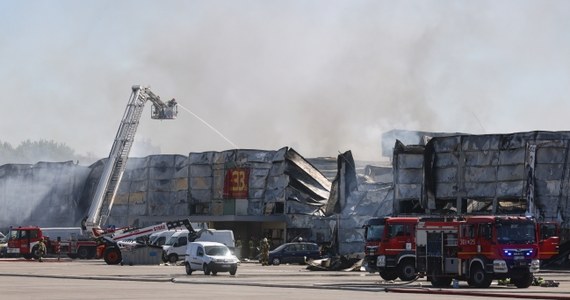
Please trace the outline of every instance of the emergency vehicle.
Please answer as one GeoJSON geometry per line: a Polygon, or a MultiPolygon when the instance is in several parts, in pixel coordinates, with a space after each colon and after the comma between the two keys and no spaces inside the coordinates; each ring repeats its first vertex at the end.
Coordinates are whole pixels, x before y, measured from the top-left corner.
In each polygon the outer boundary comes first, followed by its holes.
{"type": "Polygon", "coordinates": [[[454,280],[466,280],[471,287],[488,288],[493,280],[510,278],[512,283],[519,288],[527,288],[532,284],[533,274],[539,271],[539,247],[537,225],[535,218],[519,216],[469,216],[463,218],[459,217],[445,218],[421,218],[416,228],[416,267],[420,277],[426,276],[434,287],[448,287],[454,280]]]}
{"type": "Polygon", "coordinates": [[[38,258],[38,243],[43,238],[46,245],[47,255],[56,255],[67,256],[71,258],[77,258],[84,259],[95,258],[96,254],[96,250],[98,243],[94,240],[82,235],[81,228],[49,228],[44,229],[36,226],[20,226],[11,228],[8,235],[7,252],[7,256],[18,257],[23,257],[27,259],[38,258]],[[57,234],[53,233],[57,229],[57,234]]]}
{"type": "Polygon", "coordinates": [[[559,254],[560,236],[560,224],[557,222],[542,222],[538,224],[540,240],[539,241],[539,259],[543,262],[550,259],[559,254]]]}
{"type": "MultiPolygon", "coordinates": [[[[384,280],[393,280],[399,277],[402,281],[410,281],[415,279],[418,275],[416,269],[416,227],[420,219],[425,221],[431,219],[416,217],[385,217],[371,219],[364,225],[365,233],[365,268],[372,273],[378,272],[384,280]]],[[[553,257],[559,253],[559,224],[556,222],[542,222],[535,225],[539,234],[538,247],[538,257],[541,261],[549,259],[553,257]]],[[[455,220],[455,222],[459,222],[459,217],[447,217],[447,221],[455,220]]],[[[443,220],[442,218],[432,217],[432,220],[443,220]]],[[[471,216],[466,218],[474,220],[475,216],[471,216]]],[[[483,220],[492,216],[483,216],[483,220]]],[[[497,218],[502,219],[506,218],[506,216],[497,218]]]]}
{"type": "Polygon", "coordinates": [[[374,218],[369,220],[364,227],[365,231],[365,266],[368,272],[373,273],[378,272],[381,277],[385,280],[393,280],[399,277],[403,281],[411,281],[417,277],[415,266],[415,252],[416,248],[415,233],[418,217],[385,217],[383,218],[374,218]]]}

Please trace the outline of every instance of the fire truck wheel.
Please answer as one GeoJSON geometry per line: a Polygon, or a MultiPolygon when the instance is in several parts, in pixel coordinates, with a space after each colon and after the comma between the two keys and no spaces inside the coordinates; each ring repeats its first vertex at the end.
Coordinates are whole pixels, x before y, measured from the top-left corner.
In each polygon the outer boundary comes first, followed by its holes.
{"type": "Polygon", "coordinates": [[[517,288],[527,288],[532,285],[533,280],[533,276],[531,273],[527,273],[520,277],[512,278],[510,279],[517,288]]]}
{"type": "Polygon", "coordinates": [[[120,249],[116,247],[111,246],[106,249],[103,255],[104,259],[105,262],[110,265],[115,265],[119,264],[122,260],[120,249]]]}
{"type": "Polygon", "coordinates": [[[395,269],[393,268],[388,268],[384,270],[381,270],[379,273],[380,277],[387,281],[394,280],[399,277],[395,269]]]}
{"type": "Polygon", "coordinates": [[[492,281],[492,277],[484,271],[484,269],[478,264],[472,267],[469,278],[468,283],[471,286],[479,288],[487,288],[491,285],[492,281]]]}
{"type": "Polygon", "coordinates": [[[452,279],[451,277],[443,277],[440,275],[434,275],[430,276],[430,281],[433,287],[439,288],[443,288],[448,287],[451,285],[452,279]]]}
{"type": "Polygon", "coordinates": [[[80,247],[77,252],[78,258],[83,259],[87,259],[89,255],[89,252],[87,248],[85,247],[80,247]]]}
{"type": "Polygon", "coordinates": [[[93,248],[88,248],[88,255],[87,259],[94,259],[96,256],[97,251],[96,248],[92,247],[93,248]]]}
{"type": "Polygon", "coordinates": [[[411,281],[417,277],[414,261],[411,259],[406,259],[401,262],[398,268],[398,277],[403,281],[411,281]]]}

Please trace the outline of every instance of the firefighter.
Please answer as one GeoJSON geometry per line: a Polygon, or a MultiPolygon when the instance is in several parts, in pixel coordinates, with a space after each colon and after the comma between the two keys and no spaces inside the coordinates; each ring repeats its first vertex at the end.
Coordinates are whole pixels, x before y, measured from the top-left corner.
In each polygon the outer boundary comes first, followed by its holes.
{"type": "Polygon", "coordinates": [[[249,249],[249,253],[248,253],[250,258],[255,258],[255,238],[252,236],[249,241],[248,244],[249,249]]]}
{"type": "Polygon", "coordinates": [[[260,246],[261,250],[261,260],[262,266],[265,266],[270,264],[268,262],[269,258],[269,250],[270,246],[267,238],[264,238],[261,242],[260,246]]]}
{"type": "Polygon", "coordinates": [[[43,237],[42,237],[39,242],[38,245],[38,252],[37,250],[38,260],[39,262],[43,262],[42,258],[46,253],[47,251],[45,242],[43,237]]]}
{"type": "Polygon", "coordinates": [[[235,253],[237,257],[241,259],[242,255],[242,242],[240,237],[238,235],[238,237],[235,241],[235,253]]]}

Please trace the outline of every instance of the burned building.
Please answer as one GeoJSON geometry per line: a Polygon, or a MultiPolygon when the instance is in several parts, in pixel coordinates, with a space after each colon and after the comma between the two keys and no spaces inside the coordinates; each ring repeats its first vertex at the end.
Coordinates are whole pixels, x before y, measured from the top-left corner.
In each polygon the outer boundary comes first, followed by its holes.
{"type": "MultiPolygon", "coordinates": [[[[350,152],[343,153],[336,158],[320,158],[306,159],[289,146],[273,151],[240,149],[217,152],[191,153],[187,155],[153,155],[141,158],[129,158],[108,219],[104,226],[146,226],[165,221],[189,218],[194,222],[207,222],[213,228],[233,230],[237,239],[244,242],[266,236],[272,239],[273,246],[301,238],[323,244],[333,243],[337,251],[342,254],[361,252],[364,243],[362,225],[370,217],[390,214],[392,208],[391,169],[387,167],[375,167],[354,161],[350,152]]],[[[107,158],[101,159],[87,168],[69,162],[59,163],[39,163],[35,165],[3,165],[0,170],[0,203],[4,208],[0,226],[4,228],[13,225],[37,225],[47,227],[78,226],[89,210],[107,158]],[[47,190],[39,194],[40,186],[47,190]],[[26,215],[22,210],[26,206],[26,215]]]]}
{"type": "Polygon", "coordinates": [[[215,228],[234,230],[235,235],[245,240],[267,237],[271,239],[274,245],[300,237],[319,242],[323,242],[329,239],[330,233],[322,226],[315,226],[316,220],[324,215],[323,209],[329,198],[331,183],[323,174],[293,149],[285,147],[275,151],[249,150],[244,149],[216,152],[190,153],[188,160],[189,212],[193,220],[211,222],[215,228]]]}
{"type": "Polygon", "coordinates": [[[396,141],[393,158],[394,174],[394,212],[398,214],[421,213],[497,214],[530,214],[546,221],[559,220],[566,231],[570,228],[570,208],[567,203],[570,193],[570,132],[556,132],[534,131],[508,134],[466,135],[458,135],[435,137],[424,145],[405,145],[396,141]]]}
{"type": "MultiPolygon", "coordinates": [[[[119,227],[126,226],[147,226],[165,221],[186,218],[188,214],[188,168],[187,157],[183,155],[152,155],[142,158],[129,158],[118,190],[106,225],[119,227]]],[[[106,159],[103,159],[93,164],[82,195],[82,210],[86,214],[90,206],[102,172],[106,159]]]]}

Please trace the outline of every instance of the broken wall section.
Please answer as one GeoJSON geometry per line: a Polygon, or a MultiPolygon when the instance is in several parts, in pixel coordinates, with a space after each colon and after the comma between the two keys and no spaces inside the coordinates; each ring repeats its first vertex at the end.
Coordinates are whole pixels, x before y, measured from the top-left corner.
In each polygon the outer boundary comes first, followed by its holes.
{"type": "Polygon", "coordinates": [[[189,170],[190,210],[192,214],[218,215],[246,215],[253,216],[295,214],[302,214],[309,215],[316,214],[327,201],[330,187],[330,182],[319,171],[292,149],[285,147],[275,151],[253,150],[241,149],[216,152],[189,153],[189,170]],[[236,190],[243,183],[243,194],[236,190]],[[240,183],[241,177],[242,171],[246,182],[240,183]]]}
{"type": "Polygon", "coordinates": [[[337,174],[334,180],[330,198],[326,208],[327,218],[333,234],[332,240],[336,251],[341,255],[357,256],[363,257],[365,243],[363,225],[371,218],[392,214],[393,191],[392,186],[391,168],[387,166],[366,166],[362,168],[355,163],[351,151],[339,155],[337,159],[337,174]],[[363,174],[357,171],[363,169],[363,174]]]}

